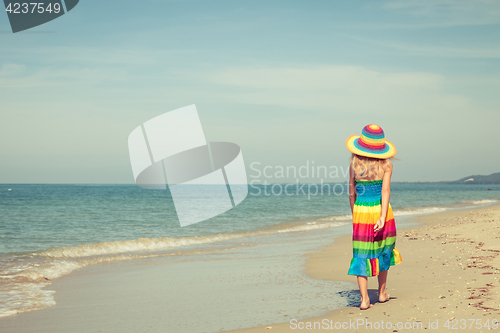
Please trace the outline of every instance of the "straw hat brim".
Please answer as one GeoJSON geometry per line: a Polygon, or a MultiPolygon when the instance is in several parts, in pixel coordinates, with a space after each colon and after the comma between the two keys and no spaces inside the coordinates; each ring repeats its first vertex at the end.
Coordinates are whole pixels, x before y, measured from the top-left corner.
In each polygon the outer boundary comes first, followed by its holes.
{"type": "Polygon", "coordinates": [[[360,136],[358,135],[351,135],[346,141],[346,146],[348,150],[352,153],[363,156],[381,159],[386,159],[394,156],[397,152],[395,146],[389,140],[385,140],[386,149],[382,152],[378,152],[367,149],[362,149],[357,145],[357,141],[360,136]]]}

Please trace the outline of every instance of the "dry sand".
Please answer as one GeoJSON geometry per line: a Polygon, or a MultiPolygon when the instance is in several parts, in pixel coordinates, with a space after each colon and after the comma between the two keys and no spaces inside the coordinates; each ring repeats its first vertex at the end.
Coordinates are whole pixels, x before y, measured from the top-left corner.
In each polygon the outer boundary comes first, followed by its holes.
{"type": "MultiPolygon", "coordinates": [[[[500,331],[500,328],[494,329],[493,322],[500,319],[499,279],[500,275],[500,205],[481,208],[442,213],[424,216],[416,220],[425,226],[399,230],[396,247],[401,253],[403,260],[401,264],[391,267],[388,277],[387,291],[391,296],[390,302],[378,303],[376,276],[369,279],[369,293],[373,307],[367,310],[359,310],[359,289],[341,291],[341,296],[346,297],[350,307],[333,311],[323,317],[314,318],[243,330],[237,332],[290,332],[305,331],[309,332],[330,330],[344,332],[369,332],[373,331],[400,332],[410,329],[416,332],[427,330],[438,332],[475,332],[500,331]],[[445,326],[448,321],[449,327],[445,326]]],[[[351,236],[339,238],[337,244],[326,247],[320,252],[308,256],[305,271],[313,278],[356,282],[356,277],[346,275],[352,253],[351,236]]]]}

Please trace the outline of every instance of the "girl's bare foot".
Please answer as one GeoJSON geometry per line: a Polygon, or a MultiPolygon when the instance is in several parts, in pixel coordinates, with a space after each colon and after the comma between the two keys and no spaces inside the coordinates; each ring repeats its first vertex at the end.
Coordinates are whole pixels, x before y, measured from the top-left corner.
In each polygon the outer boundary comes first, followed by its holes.
{"type": "Polygon", "coordinates": [[[372,307],[374,305],[370,304],[369,298],[367,301],[361,300],[360,310],[365,310],[372,307]]]}
{"type": "Polygon", "coordinates": [[[379,296],[379,302],[382,303],[383,303],[389,300],[390,299],[390,295],[386,293],[383,293],[385,294],[379,296]]]}

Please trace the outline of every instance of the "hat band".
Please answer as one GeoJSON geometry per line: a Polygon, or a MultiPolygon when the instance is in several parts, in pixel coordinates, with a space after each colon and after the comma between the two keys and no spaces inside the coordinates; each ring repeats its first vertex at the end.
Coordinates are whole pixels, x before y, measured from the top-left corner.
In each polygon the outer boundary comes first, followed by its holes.
{"type": "Polygon", "coordinates": [[[373,153],[380,154],[386,153],[389,149],[391,147],[385,143],[380,147],[375,146],[367,145],[357,138],[353,142],[355,147],[362,151],[369,153],[373,153]]]}
{"type": "Polygon", "coordinates": [[[360,137],[359,140],[359,144],[369,149],[384,149],[385,145],[385,140],[377,142],[369,141],[363,139],[363,137],[360,137]]]}
{"type": "Polygon", "coordinates": [[[363,146],[368,149],[373,149],[375,150],[380,149],[378,150],[386,148],[385,147],[385,139],[379,140],[366,140],[366,138],[362,136],[360,136],[359,139],[359,143],[362,147],[363,146]]]}

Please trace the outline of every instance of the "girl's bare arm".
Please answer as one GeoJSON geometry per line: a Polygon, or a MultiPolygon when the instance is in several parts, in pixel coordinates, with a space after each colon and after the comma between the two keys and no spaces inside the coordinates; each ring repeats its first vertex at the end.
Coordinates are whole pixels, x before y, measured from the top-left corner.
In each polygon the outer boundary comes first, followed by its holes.
{"type": "Polygon", "coordinates": [[[355,202],[357,197],[355,179],[355,174],[351,164],[350,168],[349,187],[349,196],[351,211],[352,214],[355,202]]]}
{"type": "Polygon", "coordinates": [[[381,195],[381,218],[386,219],[389,204],[390,194],[390,189],[391,177],[393,169],[392,163],[388,160],[384,165],[384,170],[383,183],[381,195]]]}
{"type": "Polygon", "coordinates": [[[389,204],[390,194],[390,184],[392,172],[392,163],[388,160],[384,165],[384,172],[382,189],[381,198],[381,215],[379,219],[374,226],[374,232],[378,232],[384,227],[387,215],[388,208],[389,204]]]}

